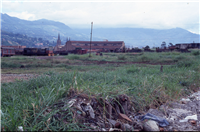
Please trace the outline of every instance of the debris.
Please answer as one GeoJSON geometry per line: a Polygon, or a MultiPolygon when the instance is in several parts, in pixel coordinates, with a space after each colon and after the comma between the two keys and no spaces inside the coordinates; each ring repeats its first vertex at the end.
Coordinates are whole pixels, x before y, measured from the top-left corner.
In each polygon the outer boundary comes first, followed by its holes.
{"type": "Polygon", "coordinates": [[[154,121],[158,122],[160,127],[164,127],[169,125],[168,121],[166,119],[159,117],[156,116],[152,114],[148,113],[147,114],[141,117],[140,116],[140,120],[142,120],[142,121],[146,119],[154,120],[154,121]]]}
{"type": "Polygon", "coordinates": [[[128,124],[123,124],[125,128],[125,131],[130,131],[134,130],[134,128],[128,124]]]}
{"type": "Polygon", "coordinates": [[[0,114],[3,116],[4,116],[4,112],[3,114],[2,110],[0,110],[0,114]]]}
{"type": "Polygon", "coordinates": [[[111,119],[106,119],[110,122],[108,123],[111,123],[114,127],[117,122],[116,121],[111,119]]]}
{"type": "Polygon", "coordinates": [[[159,128],[156,122],[152,120],[147,120],[149,121],[145,121],[143,125],[144,129],[144,131],[159,131],[159,128]]]}
{"type": "Polygon", "coordinates": [[[124,119],[128,121],[132,122],[132,121],[127,115],[120,113],[119,112],[118,118],[120,119],[124,119]]]}
{"type": "Polygon", "coordinates": [[[73,99],[68,102],[69,108],[73,106],[76,101],[76,99],[73,99]]]}
{"type": "Polygon", "coordinates": [[[18,131],[23,131],[23,127],[22,126],[18,126],[18,131]]]}
{"type": "Polygon", "coordinates": [[[179,121],[180,122],[186,122],[190,119],[195,120],[197,120],[197,115],[191,115],[193,116],[188,116],[184,119],[179,121]]]}
{"type": "Polygon", "coordinates": [[[188,99],[182,98],[181,101],[187,101],[185,102],[190,101],[192,100],[188,99]]]}
{"type": "Polygon", "coordinates": [[[119,122],[118,121],[115,125],[115,128],[117,128],[121,129],[122,127],[121,123],[119,122]]]}
{"type": "Polygon", "coordinates": [[[164,128],[160,127],[160,129],[159,127],[160,131],[164,131],[164,128]]]}
{"type": "Polygon", "coordinates": [[[120,129],[114,128],[110,128],[109,131],[123,131],[120,129]]]}
{"type": "Polygon", "coordinates": [[[196,125],[196,121],[194,120],[190,120],[189,122],[193,125],[195,126],[196,125]]]}
{"type": "Polygon", "coordinates": [[[94,111],[90,104],[88,103],[89,104],[85,105],[84,110],[85,112],[89,112],[90,116],[90,117],[94,119],[95,117],[94,111]]]}
{"type": "Polygon", "coordinates": [[[106,131],[106,129],[102,128],[102,131],[106,131]]]}

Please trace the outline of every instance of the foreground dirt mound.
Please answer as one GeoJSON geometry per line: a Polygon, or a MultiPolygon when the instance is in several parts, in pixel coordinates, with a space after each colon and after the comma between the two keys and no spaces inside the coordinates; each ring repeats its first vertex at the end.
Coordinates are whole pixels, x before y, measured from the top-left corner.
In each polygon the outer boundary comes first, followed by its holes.
{"type": "Polygon", "coordinates": [[[53,119],[59,120],[64,122],[65,124],[69,123],[66,115],[68,115],[70,110],[73,114],[71,122],[78,123],[84,125],[84,130],[91,131],[95,131],[93,130],[100,131],[200,131],[200,91],[190,96],[190,98],[194,98],[192,100],[184,99],[178,103],[177,102],[167,103],[156,109],[150,109],[145,113],[135,113],[134,108],[130,99],[127,95],[119,95],[115,97],[110,98],[106,97],[106,98],[99,97],[99,98],[91,96],[90,97],[84,94],[77,94],[75,91],[71,90],[68,96],[54,104],[45,111],[44,115],[48,114],[55,109],[60,110],[50,118],[49,117],[49,121],[53,119]]]}
{"type": "MultiPolygon", "coordinates": [[[[63,120],[63,118],[67,113],[68,109],[70,109],[73,113],[73,122],[83,124],[83,125],[88,127],[88,131],[98,130],[99,131],[116,131],[114,130],[120,131],[131,130],[129,131],[135,130],[139,131],[143,129],[142,122],[140,122],[136,119],[132,118],[136,115],[133,112],[131,103],[128,96],[124,95],[120,95],[114,98],[108,98],[104,99],[102,98],[90,97],[84,94],[78,94],[71,90],[69,95],[68,98],[60,100],[59,102],[55,103],[52,107],[47,109],[44,114],[50,113],[55,108],[61,110],[52,116],[52,118],[54,118],[58,120],[63,120]]],[[[67,125],[68,121],[64,119],[64,121],[67,125]]]]}

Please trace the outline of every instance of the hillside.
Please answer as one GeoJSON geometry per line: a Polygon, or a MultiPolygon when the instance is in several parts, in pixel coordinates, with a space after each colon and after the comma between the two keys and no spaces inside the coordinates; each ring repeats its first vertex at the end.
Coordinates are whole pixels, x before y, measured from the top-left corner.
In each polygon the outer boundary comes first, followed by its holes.
{"type": "MultiPolygon", "coordinates": [[[[160,46],[163,41],[165,41],[168,45],[170,42],[174,44],[179,43],[192,43],[193,41],[198,42],[199,42],[199,39],[200,35],[195,34],[181,28],[165,29],[161,30],[155,29],[133,28],[96,28],[98,29],[94,29],[93,34],[94,37],[96,37],[100,39],[116,40],[121,40],[125,41],[126,45],[132,46],[136,46],[141,47],[139,46],[144,46],[148,45],[152,47],[155,46],[160,46]]],[[[89,34],[89,30],[87,29],[73,29],[75,30],[82,33],[89,34]]]]}
{"type": "MultiPolygon", "coordinates": [[[[110,41],[124,41],[127,47],[128,46],[134,47],[138,46],[139,47],[149,45],[150,47],[157,46],[155,47],[160,46],[163,41],[164,41],[168,44],[169,43],[177,44],[175,43],[186,43],[199,42],[200,35],[192,33],[186,30],[181,28],[165,29],[160,30],[156,29],[134,28],[95,28],[95,24],[93,30],[92,39],[94,41],[101,41],[105,39],[109,40],[110,41]]],[[[25,35],[29,37],[38,38],[42,38],[43,40],[47,40],[51,43],[56,42],[57,40],[58,33],[60,33],[61,40],[63,45],[66,41],[67,37],[70,37],[71,40],[84,40],[89,41],[90,39],[90,35],[91,29],[73,29],[66,25],[60,22],[43,19],[32,21],[23,20],[15,17],[12,17],[6,14],[0,14],[2,15],[1,20],[2,27],[1,27],[3,31],[10,32],[16,34],[21,34],[25,35]]],[[[55,46],[56,43],[52,44],[55,46]]]]}
{"type": "Polygon", "coordinates": [[[1,33],[1,45],[12,46],[21,45],[29,47],[33,47],[46,46],[52,46],[55,44],[52,42],[47,41],[49,40],[43,40],[42,38],[30,37],[26,36],[28,35],[18,34],[20,33],[13,34],[15,33],[7,32],[2,30],[1,33]]]}
{"type": "Polygon", "coordinates": [[[30,21],[24,20],[14,17],[12,17],[6,14],[0,14],[2,15],[1,18],[2,30],[9,32],[16,33],[25,34],[30,37],[33,37],[42,38],[46,40],[52,41],[56,41],[57,39],[58,33],[60,33],[61,39],[62,42],[66,41],[66,38],[69,37],[74,39],[75,40],[88,40],[86,35],[81,34],[71,29],[71,28],[64,24],[60,22],[52,21],[44,19],[42,19],[34,21],[30,21]]]}

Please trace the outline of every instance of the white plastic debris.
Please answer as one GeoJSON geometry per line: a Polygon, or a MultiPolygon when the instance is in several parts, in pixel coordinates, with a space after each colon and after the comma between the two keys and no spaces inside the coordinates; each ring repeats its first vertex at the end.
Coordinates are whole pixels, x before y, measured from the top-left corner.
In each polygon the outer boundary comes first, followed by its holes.
{"type": "Polygon", "coordinates": [[[4,114],[1,109],[0,111],[0,113],[3,117],[4,114]]]}
{"type": "Polygon", "coordinates": [[[106,129],[102,128],[102,131],[106,131],[106,129]]]}
{"type": "Polygon", "coordinates": [[[73,105],[76,101],[76,99],[73,99],[68,102],[69,107],[72,107],[73,105]]]}
{"type": "Polygon", "coordinates": [[[191,115],[193,116],[188,116],[184,119],[179,121],[180,122],[186,122],[190,119],[195,120],[197,120],[197,115],[191,115]]]}
{"type": "Polygon", "coordinates": [[[110,128],[109,131],[123,131],[120,129],[114,128],[110,128]]]}
{"type": "Polygon", "coordinates": [[[95,116],[94,111],[91,105],[88,103],[85,107],[85,111],[89,111],[89,113],[92,119],[93,118],[94,120],[95,116]]]}
{"type": "Polygon", "coordinates": [[[187,99],[183,98],[182,97],[181,101],[190,101],[190,99],[188,97],[187,99]]]}
{"type": "Polygon", "coordinates": [[[22,126],[18,126],[18,131],[23,131],[23,127],[22,126]]]}

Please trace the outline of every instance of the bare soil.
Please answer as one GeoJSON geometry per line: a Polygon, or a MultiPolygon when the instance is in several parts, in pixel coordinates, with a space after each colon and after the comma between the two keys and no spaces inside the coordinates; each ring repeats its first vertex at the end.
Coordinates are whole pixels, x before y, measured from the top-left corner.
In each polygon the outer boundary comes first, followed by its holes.
{"type": "Polygon", "coordinates": [[[16,82],[14,81],[21,80],[29,80],[31,78],[39,76],[35,74],[1,74],[1,83],[16,82]]]}

